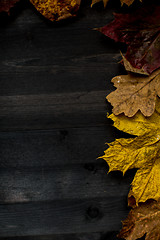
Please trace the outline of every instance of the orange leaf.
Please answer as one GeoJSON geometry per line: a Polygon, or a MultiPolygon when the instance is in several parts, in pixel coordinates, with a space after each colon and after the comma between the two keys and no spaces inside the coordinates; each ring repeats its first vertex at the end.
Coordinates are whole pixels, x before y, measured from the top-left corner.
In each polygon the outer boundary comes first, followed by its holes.
{"type": "Polygon", "coordinates": [[[80,6],[81,0],[30,0],[30,1],[41,14],[48,19],[52,21],[57,21],[71,17],[75,16],[80,6]]]}

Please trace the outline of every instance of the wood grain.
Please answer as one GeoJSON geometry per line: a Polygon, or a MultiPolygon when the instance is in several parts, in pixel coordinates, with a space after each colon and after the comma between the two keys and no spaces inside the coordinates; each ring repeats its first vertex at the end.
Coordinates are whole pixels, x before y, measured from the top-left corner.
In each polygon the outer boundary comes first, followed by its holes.
{"type": "Polygon", "coordinates": [[[107,112],[111,112],[111,107],[104,98],[114,89],[110,81],[113,76],[124,73],[123,67],[116,63],[120,60],[119,46],[92,29],[106,24],[113,19],[112,11],[120,9],[120,3],[109,4],[105,11],[102,4],[91,9],[89,1],[82,1],[82,5],[77,18],[56,24],[52,24],[42,17],[27,0],[23,0],[12,13],[10,17],[0,15],[0,134],[0,240],[7,240],[96,240],[117,240],[116,236],[121,227],[121,222],[126,216],[129,210],[127,206],[127,195],[134,171],[124,176],[118,172],[107,175],[108,165],[101,160],[96,160],[103,152],[106,147],[103,143],[113,141],[115,137],[121,137],[126,136],[112,128],[112,122],[106,118],[107,112]]]}
{"type": "MultiPolygon", "coordinates": [[[[116,236],[116,232],[110,232],[106,233],[100,232],[95,233],[91,232],[90,233],[86,233],[68,234],[52,234],[41,236],[30,236],[12,237],[1,237],[0,239],[3,240],[56,240],[86,240],[90,239],[95,240],[113,240],[117,240],[116,236]]],[[[118,232],[117,233],[118,235],[118,232]]]]}
{"type": "Polygon", "coordinates": [[[1,169],[0,172],[1,176],[0,183],[0,203],[17,203],[37,201],[63,200],[70,199],[85,199],[92,198],[94,192],[94,197],[99,197],[106,198],[108,202],[111,196],[116,198],[118,194],[118,198],[122,196],[125,201],[129,190],[128,182],[131,181],[131,177],[122,178],[122,176],[117,174],[107,175],[106,172],[107,170],[104,165],[94,164],[76,165],[77,166],[70,165],[57,167],[46,169],[47,168],[25,169],[1,169]]]}
{"type": "Polygon", "coordinates": [[[106,116],[106,107],[105,98],[107,91],[95,91],[91,92],[79,92],[49,95],[28,95],[6,96],[0,96],[0,131],[16,130],[47,129],[55,128],[78,127],[82,126],[86,127],[102,125],[102,123],[108,122],[106,116]]]}
{"type": "Polygon", "coordinates": [[[127,215],[127,211],[124,212],[124,206],[118,203],[123,202],[121,197],[117,198],[112,197],[107,199],[94,198],[85,200],[71,200],[71,199],[63,201],[41,202],[22,204],[6,205],[6,207],[0,205],[0,217],[3,221],[0,226],[0,236],[14,236],[18,235],[23,236],[27,235],[60,234],[67,234],[75,232],[78,233],[105,231],[116,230],[121,227],[121,222],[118,220],[121,219],[126,215],[127,215]]]}

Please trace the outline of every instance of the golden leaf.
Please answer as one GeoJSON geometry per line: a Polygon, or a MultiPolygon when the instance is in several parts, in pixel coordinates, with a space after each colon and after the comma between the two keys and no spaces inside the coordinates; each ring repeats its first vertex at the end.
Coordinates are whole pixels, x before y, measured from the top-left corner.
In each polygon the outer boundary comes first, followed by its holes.
{"type": "Polygon", "coordinates": [[[133,0],[119,0],[121,1],[121,5],[125,4],[129,6],[135,1],[133,0]]]}
{"type": "Polygon", "coordinates": [[[160,69],[158,69],[150,75],[149,76],[145,76],[132,74],[117,76],[112,79],[112,81],[117,89],[113,92],[112,92],[107,96],[107,100],[112,104],[113,108],[113,113],[116,115],[123,113],[127,116],[130,117],[134,116],[137,112],[139,110],[141,111],[144,116],[151,116],[153,113],[155,109],[155,104],[157,96],[157,94],[160,98],[160,69]]]}
{"type": "Polygon", "coordinates": [[[109,148],[105,151],[105,155],[101,157],[108,163],[109,167],[109,171],[122,171],[124,175],[126,171],[130,169],[136,168],[138,169],[132,182],[132,187],[129,194],[129,197],[134,196],[137,206],[139,202],[144,202],[148,199],[153,199],[158,200],[160,197],[160,133],[160,100],[156,104],[156,109],[152,116],[148,118],[146,118],[139,112],[132,118],[125,117],[124,115],[116,116],[113,114],[109,116],[114,122],[114,126],[118,129],[127,133],[138,136],[134,138],[124,139],[117,139],[113,142],[108,144],[109,148]]]}
{"type": "Polygon", "coordinates": [[[30,1],[41,14],[48,19],[52,21],[57,21],[71,17],[75,16],[75,14],[79,8],[81,1],[82,0],[30,0],[30,1]]]}
{"type": "Polygon", "coordinates": [[[159,240],[160,238],[160,202],[152,201],[151,201],[149,202],[144,203],[130,211],[130,212],[127,218],[123,223],[123,228],[119,234],[118,237],[123,238],[127,240],[134,240],[138,239],[142,237],[146,234],[145,240],[159,240]]]}
{"type": "MultiPolygon", "coordinates": [[[[92,6],[96,3],[101,2],[99,1],[103,1],[104,5],[105,8],[109,0],[92,0],[92,2],[91,6],[92,6]]],[[[119,0],[121,1],[121,5],[125,4],[129,6],[135,1],[133,0],[119,0]]],[[[140,0],[140,1],[141,1],[142,0],[140,0]]]]}
{"type": "Polygon", "coordinates": [[[92,0],[92,2],[91,6],[92,6],[97,3],[101,1],[103,1],[103,2],[105,8],[109,0],[92,0]]]}

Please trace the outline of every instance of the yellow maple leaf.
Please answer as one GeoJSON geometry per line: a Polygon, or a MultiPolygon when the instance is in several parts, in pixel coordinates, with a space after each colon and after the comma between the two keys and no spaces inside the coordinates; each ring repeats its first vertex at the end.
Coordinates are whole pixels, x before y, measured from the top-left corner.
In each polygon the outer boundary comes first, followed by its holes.
{"type": "MultiPolygon", "coordinates": [[[[129,6],[135,1],[133,0],[120,0],[121,4],[121,5],[125,4],[129,6]]],[[[103,1],[104,5],[105,8],[109,0],[92,0],[92,2],[91,6],[92,6],[96,3],[97,3],[101,1],[103,1]]],[[[140,0],[140,1],[141,1],[142,0],[140,0]]]]}
{"type": "Polygon", "coordinates": [[[75,16],[75,14],[79,8],[81,1],[82,0],[30,0],[30,1],[41,14],[45,17],[52,21],[57,21],[68,18],[74,16],[75,16]]]}
{"type": "Polygon", "coordinates": [[[109,167],[109,172],[118,170],[123,172],[124,175],[127,170],[135,168],[138,169],[132,182],[132,187],[129,194],[129,197],[134,196],[137,206],[139,202],[144,202],[148,199],[153,199],[158,200],[160,197],[160,139],[160,100],[158,100],[156,105],[156,109],[151,117],[145,118],[139,111],[133,118],[129,118],[123,115],[116,116],[112,113],[109,117],[114,121],[114,126],[118,129],[125,132],[136,136],[135,138],[123,139],[117,139],[113,142],[108,144],[109,148],[105,151],[105,155],[101,157],[108,163],[109,167]]]}

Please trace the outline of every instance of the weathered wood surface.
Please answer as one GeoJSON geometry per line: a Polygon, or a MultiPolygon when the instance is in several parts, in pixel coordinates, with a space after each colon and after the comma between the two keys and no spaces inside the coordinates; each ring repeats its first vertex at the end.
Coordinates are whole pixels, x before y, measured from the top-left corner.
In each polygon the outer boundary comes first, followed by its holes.
{"type": "MultiPolygon", "coordinates": [[[[103,152],[106,147],[103,143],[111,141],[116,137],[120,137],[123,135],[113,128],[111,121],[106,119],[106,112],[111,111],[111,107],[105,100],[105,96],[114,88],[110,82],[112,77],[124,71],[117,63],[120,58],[119,46],[92,29],[103,25],[111,20],[114,8],[110,3],[106,11],[101,7],[90,9],[90,2],[84,1],[77,18],[58,24],[50,23],[37,13],[33,7],[25,0],[17,6],[16,14],[12,13],[11,17],[1,16],[0,43],[0,153],[0,239],[21,240],[110,240],[117,239],[116,235],[121,227],[121,222],[126,216],[129,210],[127,206],[127,195],[133,175],[132,171],[124,177],[119,173],[106,174],[108,168],[106,163],[102,160],[96,160],[103,152]]],[[[121,7],[117,1],[115,8],[121,7]]]]}

